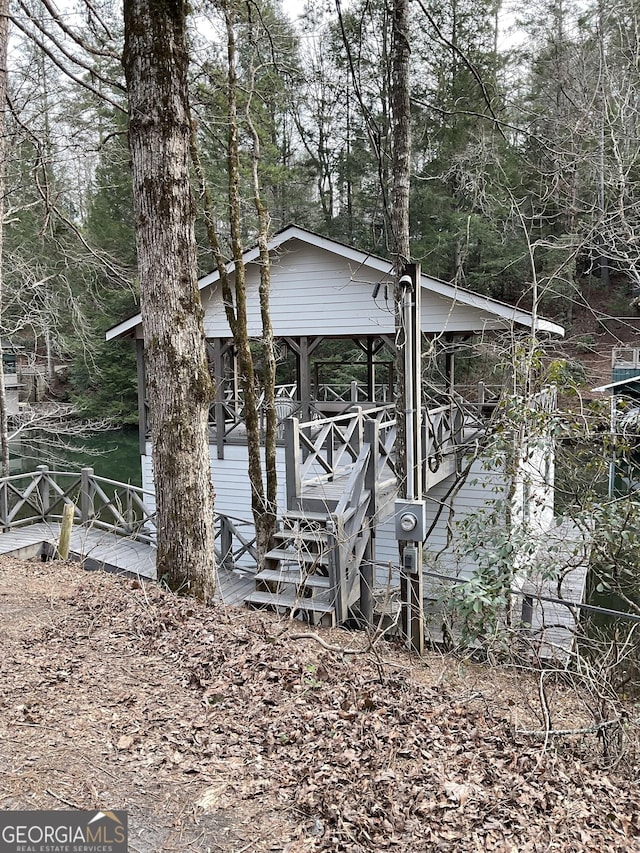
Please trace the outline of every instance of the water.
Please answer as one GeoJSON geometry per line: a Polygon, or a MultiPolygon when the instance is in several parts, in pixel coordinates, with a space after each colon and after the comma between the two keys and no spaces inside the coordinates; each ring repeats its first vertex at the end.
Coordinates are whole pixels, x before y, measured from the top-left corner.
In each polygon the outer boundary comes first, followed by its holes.
{"type": "Polygon", "coordinates": [[[84,467],[92,467],[97,476],[137,486],[142,486],[138,432],[134,429],[121,429],[95,433],[76,443],[81,449],[77,451],[56,451],[56,457],[63,457],[53,461],[47,451],[46,442],[42,442],[31,456],[36,458],[20,458],[20,452],[18,447],[11,467],[13,473],[25,473],[33,471],[38,465],[47,464],[51,469],[75,472],[84,467]]]}

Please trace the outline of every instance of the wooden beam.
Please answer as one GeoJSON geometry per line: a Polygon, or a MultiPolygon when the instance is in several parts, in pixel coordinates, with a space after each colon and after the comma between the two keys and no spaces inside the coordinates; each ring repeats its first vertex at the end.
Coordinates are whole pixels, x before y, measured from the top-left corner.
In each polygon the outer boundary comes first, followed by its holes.
{"type": "Polygon", "coordinates": [[[311,387],[310,376],[310,358],[309,341],[306,336],[300,336],[299,341],[298,366],[298,390],[301,406],[300,410],[301,414],[301,420],[306,423],[310,418],[311,387]]]}
{"type": "Polygon", "coordinates": [[[220,338],[216,338],[213,342],[213,361],[215,385],[215,401],[214,405],[216,438],[217,458],[224,459],[224,441],[225,423],[223,399],[224,391],[224,367],[222,351],[222,342],[220,338]]]}
{"type": "Polygon", "coordinates": [[[146,380],[144,360],[144,343],[142,339],[136,339],[137,370],[138,409],[139,429],[139,447],[141,456],[146,455],[146,442],[148,431],[148,419],[146,389],[146,380]]]}

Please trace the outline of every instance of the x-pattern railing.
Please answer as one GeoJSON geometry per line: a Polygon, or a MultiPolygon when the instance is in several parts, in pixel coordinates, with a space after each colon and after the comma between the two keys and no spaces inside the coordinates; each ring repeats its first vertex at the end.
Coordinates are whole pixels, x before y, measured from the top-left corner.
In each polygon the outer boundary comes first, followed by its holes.
{"type": "Polygon", "coordinates": [[[153,507],[153,495],[136,486],[96,476],[91,468],[84,468],[80,473],[73,473],[49,470],[46,466],[40,466],[35,472],[20,474],[0,479],[0,526],[5,529],[43,522],[59,522],[62,518],[64,505],[73,505],[75,521],[139,540],[152,542],[155,523],[155,511],[153,507]]]}
{"type": "MultiPolygon", "coordinates": [[[[90,468],[74,473],[49,470],[46,466],[40,466],[36,471],[0,479],[0,529],[5,530],[40,523],[57,523],[61,521],[65,503],[74,507],[74,523],[93,527],[148,544],[155,544],[156,519],[154,494],[139,487],[96,476],[90,468]]],[[[257,555],[255,529],[252,521],[216,514],[215,521],[215,551],[218,562],[228,568],[256,565],[257,555]]]]}
{"type": "Polygon", "coordinates": [[[482,422],[478,416],[457,404],[453,403],[425,411],[425,416],[423,420],[423,451],[424,463],[433,471],[437,470],[444,457],[453,453],[462,445],[469,436],[482,428],[482,422]]]}
{"type": "Polygon", "coordinates": [[[302,481],[307,482],[325,479],[330,480],[346,472],[357,459],[362,445],[365,419],[384,419],[388,411],[394,410],[390,405],[369,410],[364,410],[358,407],[353,411],[337,417],[315,420],[299,425],[299,448],[302,458],[300,473],[302,481]]]}

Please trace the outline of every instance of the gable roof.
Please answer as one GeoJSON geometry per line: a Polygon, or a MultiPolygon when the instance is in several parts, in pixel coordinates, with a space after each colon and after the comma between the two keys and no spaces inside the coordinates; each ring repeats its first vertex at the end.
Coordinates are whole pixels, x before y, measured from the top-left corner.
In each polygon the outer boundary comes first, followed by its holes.
{"type": "MultiPolygon", "coordinates": [[[[392,277],[392,265],[390,261],[362,251],[294,225],[290,225],[269,240],[269,252],[277,254],[289,241],[296,240],[306,245],[332,254],[359,269],[364,268],[379,275],[381,280],[392,277]]],[[[508,304],[426,275],[421,274],[421,289],[425,292],[442,297],[452,303],[469,307],[493,318],[501,325],[515,324],[527,328],[533,327],[534,319],[531,313],[508,304]]],[[[106,340],[128,336],[142,323],[140,312],[106,331],[106,340]]],[[[537,316],[535,323],[535,330],[563,336],[565,328],[551,321],[537,316]]],[[[217,270],[199,279],[199,287],[201,291],[219,282],[219,274],[217,270]]],[[[259,260],[259,247],[253,247],[243,254],[244,263],[248,265],[259,260]]],[[[232,275],[234,271],[234,263],[230,261],[227,265],[227,274],[232,275]]]]}

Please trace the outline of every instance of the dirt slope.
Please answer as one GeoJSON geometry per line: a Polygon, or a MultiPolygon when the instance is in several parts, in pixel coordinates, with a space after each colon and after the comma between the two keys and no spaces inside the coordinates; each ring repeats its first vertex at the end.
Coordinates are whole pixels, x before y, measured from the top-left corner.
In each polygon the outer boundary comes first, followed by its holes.
{"type": "MultiPolygon", "coordinates": [[[[386,644],[373,653],[337,652],[334,648],[364,648],[365,636],[314,630],[319,643],[304,626],[241,610],[207,609],[158,589],[62,563],[26,563],[0,559],[0,808],[112,808],[129,810],[130,851],[354,851],[616,851],[640,850],[640,797],[632,751],[616,769],[606,769],[600,741],[593,734],[547,740],[521,731],[542,728],[537,678],[432,654],[421,662],[386,644]]],[[[555,728],[589,727],[588,707],[578,693],[558,685],[547,690],[555,728]]]]}

